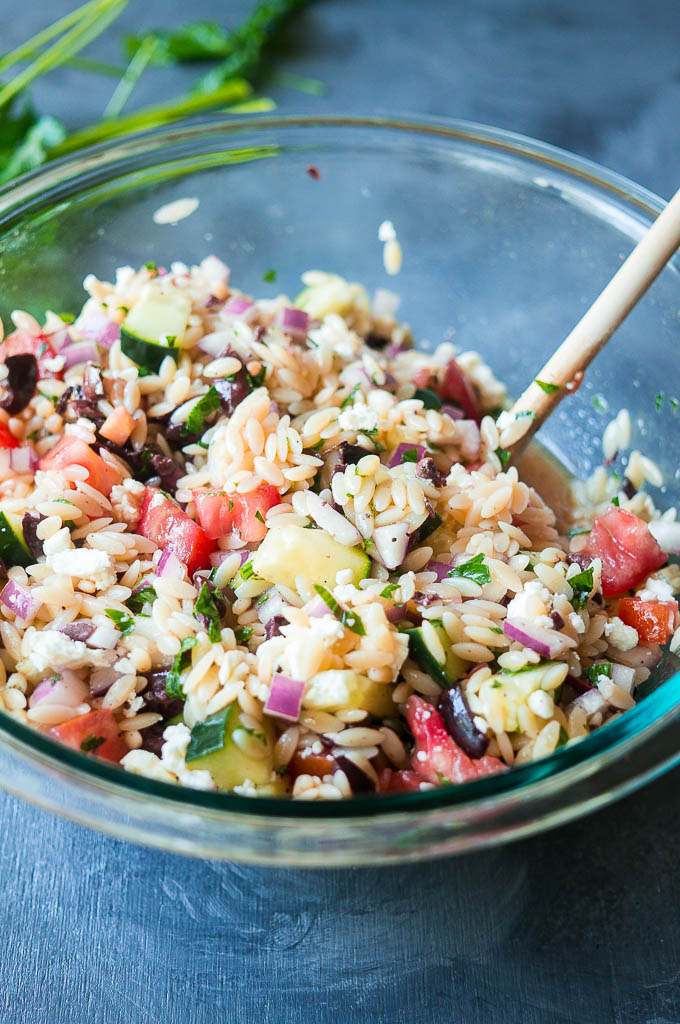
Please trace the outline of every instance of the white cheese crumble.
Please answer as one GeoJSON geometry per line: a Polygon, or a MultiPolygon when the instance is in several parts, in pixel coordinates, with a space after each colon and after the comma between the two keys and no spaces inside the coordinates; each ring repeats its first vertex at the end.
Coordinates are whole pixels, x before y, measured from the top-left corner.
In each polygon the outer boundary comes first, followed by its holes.
{"type": "Polygon", "coordinates": [[[338,424],[342,430],[353,432],[358,432],[377,429],[377,414],[364,403],[355,401],[354,405],[347,408],[340,413],[338,417],[338,424]]]}
{"type": "Polygon", "coordinates": [[[538,579],[525,584],[524,589],[513,598],[507,607],[507,617],[524,619],[529,622],[535,622],[539,617],[548,615],[548,606],[551,596],[549,591],[538,579]]]}
{"type": "Polygon", "coordinates": [[[94,549],[82,548],[78,549],[74,548],[56,553],[47,557],[47,563],[55,573],[90,580],[100,589],[104,589],[116,583],[116,575],[110,556],[107,552],[94,549]]]}
{"type": "Polygon", "coordinates": [[[577,634],[581,634],[585,633],[586,629],[585,623],[581,615],[573,611],[569,616],[569,621],[577,634]]]}
{"type": "Polygon", "coordinates": [[[638,645],[638,633],[634,628],[625,624],[619,617],[615,616],[612,620],[605,625],[605,635],[611,646],[622,651],[627,651],[632,649],[638,645]]]}
{"type": "Polygon", "coordinates": [[[644,588],[636,593],[636,597],[644,601],[648,601],[655,600],[665,602],[674,600],[674,592],[670,584],[667,580],[653,577],[649,577],[646,582],[644,588]]]}
{"type": "Polygon", "coordinates": [[[72,640],[64,634],[56,630],[37,630],[32,628],[26,631],[22,643],[22,652],[27,661],[21,663],[21,671],[28,670],[31,675],[39,675],[49,670],[58,669],[76,669],[84,667],[103,667],[107,664],[108,652],[98,652],[90,649],[81,641],[72,640]]]}
{"type": "Polygon", "coordinates": [[[216,788],[210,772],[203,770],[190,770],[186,765],[186,752],[191,736],[190,730],[182,723],[165,728],[163,735],[164,742],[161,751],[161,766],[174,775],[185,786],[196,789],[209,790],[216,788]]]}

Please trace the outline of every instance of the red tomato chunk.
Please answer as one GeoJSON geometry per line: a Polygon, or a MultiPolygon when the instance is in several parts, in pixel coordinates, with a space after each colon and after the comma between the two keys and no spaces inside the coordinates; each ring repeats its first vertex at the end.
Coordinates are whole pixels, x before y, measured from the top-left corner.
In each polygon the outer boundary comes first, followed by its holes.
{"type": "Polygon", "coordinates": [[[613,505],[603,514],[596,519],[587,540],[584,551],[589,557],[602,559],[602,590],[606,597],[616,596],[636,587],[645,580],[648,575],[665,564],[667,558],[650,532],[646,523],[628,511],[613,505]]]}
{"type": "Polygon", "coordinates": [[[70,747],[98,757],[104,760],[118,763],[128,751],[127,745],[119,733],[118,724],[113,713],[108,710],[97,710],[78,716],[48,730],[48,734],[58,739],[70,747]]]}
{"type": "Polygon", "coordinates": [[[235,533],[246,543],[262,540],[266,533],[265,518],[269,509],[280,503],[281,499],[278,491],[273,485],[265,484],[245,494],[208,490],[202,488],[192,491],[198,522],[209,538],[216,539],[235,533]]]}
{"type": "Polygon", "coordinates": [[[217,548],[213,541],[196,522],[189,517],[178,504],[156,487],[147,487],[142,508],[138,530],[141,535],[152,541],[160,548],[169,548],[187,568],[187,572],[190,577],[199,569],[209,568],[210,564],[209,556],[217,548]]]}
{"type": "Polygon", "coordinates": [[[636,629],[641,643],[646,644],[656,643],[663,644],[668,642],[674,631],[678,609],[678,604],[674,601],[663,602],[654,600],[645,601],[635,597],[624,597],[619,600],[618,607],[618,616],[627,625],[636,629]]]}
{"type": "Polygon", "coordinates": [[[406,717],[415,740],[415,746],[412,758],[412,769],[424,779],[436,785],[442,782],[461,783],[504,770],[505,766],[498,758],[487,756],[474,760],[468,757],[447,732],[438,711],[418,696],[412,695],[409,699],[406,710],[406,717]]]}
{"type": "Polygon", "coordinates": [[[13,436],[6,424],[0,423],[0,448],[7,448],[9,449],[18,447],[19,443],[15,437],[13,436]]]}
{"type": "Polygon", "coordinates": [[[88,470],[88,476],[87,483],[109,497],[113,486],[120,483],[122,476],[120,472],[100,456],[86,443],[76,436],[67,434],[62,437],[54,447],[39,460],[39,469],[44,470],[60,470],[72,465],[79,465],[88,470]]]}
{"type": "Polygon", "coordinates": [[[39,379],[63,377],[63,371],[48,370],[44,364],[55,357],[56,353],[47,338],[41,335],[35,336],[24,330],[17,330],[8,336],[0,346],[0,364],[4,362],[7,357],[25,354],[31,354],[35,356],[37,361],[39,379]]]}

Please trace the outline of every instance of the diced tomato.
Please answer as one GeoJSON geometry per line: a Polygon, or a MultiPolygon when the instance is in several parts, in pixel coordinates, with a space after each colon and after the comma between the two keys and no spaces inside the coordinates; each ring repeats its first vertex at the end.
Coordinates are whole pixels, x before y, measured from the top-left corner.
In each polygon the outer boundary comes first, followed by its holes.
{"type": "Polygon", "coordinates": [[[334,758],[328,753],[313,754],[312,752],[306,753],[297,751],[289,763],[287,776],[294,781],[299,775],[308,775],[322,778],[326,775],[332,774],[335,770],[334,758]]]}
{"type": "Polygon", "coordinates": [[[270,508],[280,503],[281,499],[278,490],[272,485],[264,484],[254,490],[245,494],[199,489],[192,491],[198,522],[209,538],[217,539],[236,532],[245,543],[262,540],[266,533],[264,521],[270,508]]]}
{"type": "Polygon", "coordinates": [[[444,377],[439,390],[440,397],[445,401],[449,401],[461,408],[468,418],[473,419],[478,423],[481,421],[482,415],[477,397],[473,388],[465,373],[453,358],[447,363],[444,373],[444,377]]]}
{"type": "Polygon", "coordinates": [[[200,526],[189,517],[177,503],[155,487],[147,487],[142,507],[138,530],[141,535],[152,541],[160,548],[169,548],[186,567],[190,578],[196,570],[208,568],[210,564],[209,556],[217,547],[200,526]]]}
{"type": "Polygon", "coordinates": [[[412,695],[407,703],[406,717],[415,740],[415,746],[412,758],[412,769],[426,780],[437,785],[443,781],[456,784],[468,781],[504,770],[505,766],[499,759],[488,755],[476,760],[469,758],[446,731],[440,716],[435,708],[416,695],[412,695]]]}
{"type": "Polygon", "coordinates": [[[124,406],[117,406],[106,418],[99,431],[102,436],[121,446],[125,444],[136,424],[134,419],[124,406]]]}
{"type": "Polygon", "coordinates": [[[0,423],[0,448],[15,448],[19,446],[19,443],[5,424],[0,423]]]}
{"type": "Polygon", "coordinates": [[[674,601],[665,602],[654,600],[645,601],[635,597],[624,597],[618,601],[618,616],[627,625],[636,629],[641,643],[667,643],[674,632],[678,609],[678,604],[674,601]]]}
{"type": "Polygon", "coordinates": [[[583,551],[591,558],[599,557],[602,561],[602,589],[605,596],[617,596],[643,582],[649,574],[664,565],[668,559],[650,532],[646,523],[630,512],[617,506],[613,506],[595,520],[583,551]]]}
{"type": "Polygon", "coordinates": [[[424,782],[423,777],[416,772],[407,770],[394,771],[387,768],[380,774],[380,792],[395,793],[401,792],[420,791],[420,785],[424,782]]]}
{"type": "Polygon", "coordinates": [[[79,465],[88,470],[87,483],[107,496],[110,495],[113,486],[121,481],[121,474],[92,449],[89,445],[76,436],[67,434],[62,437],[56,445],[39,460],[39,469],[44,470],[60,470],[72,465],[79,465]]]}
{"type": "Polygon", "coordinates": [[[45,366],[45,362],[54,358],[56,353],[47,338],[42,335],[35,336],[24,330],[17,330],[11,334],[7,336],[0,346],[0,364],[4,363],[7,357],[23,354],[32,354],[36,357],[38,368],[38,379],[51,378],[62,379],[63,371],[48,370],[45,366]]]}
{"type": "Polygon", "coordinates": [[[118,763],[128,751],[127,745],[119,733],[118,724],[113,713],[109,710],[97,710],[78,716],[48,730],[49,734],[69,746],[105,760],[118,763]]]}

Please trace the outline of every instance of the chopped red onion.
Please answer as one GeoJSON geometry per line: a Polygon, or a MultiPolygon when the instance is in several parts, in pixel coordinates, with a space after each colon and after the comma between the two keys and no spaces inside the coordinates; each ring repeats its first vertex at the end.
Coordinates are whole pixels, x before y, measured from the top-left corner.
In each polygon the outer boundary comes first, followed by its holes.
{"type": "Polygon", "coordinates": [[[630,666],[625,666],[620,664],[612,663],[611,680],[628,693],[632,695],[635,682],[635,669],[630,666]]]}
{"type": "Polygon", "coordinates": [[[585,712],[588,717],[607,708],[607,702],[603,696],[597,688],[591,688],[586,692],[581,694],[572,701],[565,710],[567,717],[571,709],[575,707],[581,707],[585,712]]]}
{"type": "Polygon", "coordinates": [[[95,698],[102,697],[120,676],[120,673],[112,666],[93,671],[89,681],[90,695],[95,698]]]}
{"type": "Polygon", "coordinates": [[[430,561],[425,567],[423,571],[436,573],[437,578],[437,582],[447,579],[448,575],[452,568],[451,564],[447,564],[437,561],[430,561]]]}
{"type": "Polygon", "coordinates": [[[320,597],[307,612],[308,617],[311,618],[334,617],[334,613],[320,597]]]}
{"type": "Polygon", "coordinates": [[[239,554],[240,562],[239,568],[243,566],[252,553],[249,549],[245,549],[237,552],[233,551],[215,551],[209,556],[211,566],[218,567],[227,559],[231,557],[235,554],[239,554]]]}
{"type": "Polygon", "coordinates": [[[87,641],[93,634],[96,628],[92,623],[84,620],[78,620],[57,628],[62,633],[72,640],[87,641]]]}
{"type": "Polygon", "coordinates": [[[175,580],[183,580],[185,575],[185,567],[170,549],[166,548],[162,553],[156,568],[156,575],[160,578],[175,580]]]}
{"type": "Polygon", "coordinates": [[[49,677],[43,680],[38,684],[29,699],[29,707],[33,708],[37,704],[42,702],[76,708],[80,704],[84,703],[90,695],[88,688],[78,675],[73,671],[66,669],[59,672],[56,679],[49,677]]]}
{"type": "Polygon", "coordinates": [[[18,474],[33,472],[37,465],[38,459],[36,454],[32,447],[28,446],[23,446],[10,450],[10,465],[12,470],[18,474]]]}
{"type": "Polygon", "coordinates": [[[403,353],[411,350],[411,346],[400,343],[397,344],[393,343],[386,348],[386,355],[388,359],[393,359],[403,353]]]}
{"type": "Polygon", "coordinates": [[[458,436],[462,455],[464,459],[469,460],[475,459],[479,455],[481,444],[481,436],[479,426],[475,420],[467,419],[461,419],[457,421],[458,436]]]}
{"type": "Polygon", "coordinates": [[[275,319],[276,325],[293,337],[305,338],[307,334],[309,323],[309,316],[307,312],[293,307],[286,307],[278,313],[275,319]]]}
{"type": "Polygon", "coordinates": [[[261,623],[265,625],[271,619],[282,614],[284,606],[284,601],[282,596],[276,587],[271,587],[260,596],[256,602],[258,617],[261,623]]]}
{"type": "Polygon", "coordinates": [[[49,335],[49,339],[50,345],[55,353],[59,353],[63,347],[73,344],[73,338],[68,328],[64,327],[49,335]]]}
{"type": "Polygon", "coordinates": [[[99,363],[99,355],[96,344],[92,341],[83,341],[74,343],[63,349],[60,354],[64,359],[64,369],[68,369],[73,366],[90,362],[99,363]]]}
{"type": "Polygon", "coordinates": [[[651,670],[657,666],[661,660],[662,654],[660,647],[656,644],[650,646],[640,645],[628,651],[624,651],[616,650],[616,656],[618,661],[633,668],[644,667],[651,670]]]}
{"type": "Polygon", "coordinates": [[[220,316],[227,321],[231,321],[235,319],[245,319],[248,314],[254,311],[254,305],[252,301],[243,299],[231,298],[226,304],[221,311],[220,316]]]}
{"type": "Polygon", "coordinates": [[[680,522],[676,522],[663,520],[658,520],[648,523],[649,530],[663,551],[668,554],[680,554],[680,522]]]}
{"type": "Polygon", "coordinates": [[[276,673],[272,678],[270,693],[264,706],[264,713],[293,722],[298,721],[305,687],[305,683],[276,673]]]}
{"type": "Polygon", "coordinates": [[[93,310],[87,313],[76,322],[75,326],[79,335],[86,339],[97,343],[108,349],[120,337],[120,326],[102,312],[93,310]]]}
{"type": "Polygon", "coordinates": [[[393,607],[386,610],[386,617],[393,625],[401,621],[407,617],[408,613],[406,605],[396,605],[393,607]]]}
{"type": "Polygon", "coordinates": [[[426,449],[421,445],[410,443],[400,443],[389,458],[387,465],[390,469],[401,464],[403,452],[416,450],[417,454],[416,462],[419,461],[427,455],[426,449]]]}
{"type": "Polygon", "coordinates": [[[38,608],[38,603],[27,588],[18,584],[13,580],[10,579],[5,586],[0,594],[0,601],[19,618],[25,622],[30,622],[34,617],[38,608]]]}
{"type": "Polygon", "coordinates": [[[402,564],[406,556],[408,545],[408,524],[405,520],[391,525],[378,527],[374,530],[372,538],[378,556],[387,569],[395,569],[402,564]]]}
{"type": "Polygon", "coordinates": [[[576,646],[576,641],[551,629],[547,629],[518,618],[514,621],[506,619],[503,625],[504,634],[511,639],[520,643],[547,659],[553,659],[565,653],[570,649],[576,646]]]}
{"type": "Polygon", "coordinates": [[[456,406],[448,404],[443,404],[440,412],[447,415],[454,420],[460,420],[464,419],[464,414],[462,410],[456,406]]]}

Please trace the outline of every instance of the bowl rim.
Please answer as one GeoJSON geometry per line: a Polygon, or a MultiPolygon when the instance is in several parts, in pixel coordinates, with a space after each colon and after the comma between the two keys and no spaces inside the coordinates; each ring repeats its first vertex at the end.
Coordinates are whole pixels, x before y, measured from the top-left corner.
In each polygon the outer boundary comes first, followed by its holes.
{"type": "MultiPolygon", "coordinates": [[[[420,792],[358,796],[339,802],[307,802],[278,797],[249,797],[222,791],[200,791],[140,776],[74,751],[5,713],[0,714],[0,741],[20,748],[22,754],[45,765],[65,770],[70,776],[93,782],[116,796],[140,800],[152,797],[169,809],[218,812],[221,817],[277,818],[286,820],[379,818],[394,814],[505,806],[520,798],[525,802],[551,784],[561,789],[623,757],[648,740],[674,717],[680,696],[680,672],[675,673],[629,711],[577,743],[567,745],[543,759],[467,783],[420,792]]],[[[125,136],[67,155],[0,187],[0,246],[10,218],[29,209],[50,209],[52,194],[68,183],[76,190],[89,184],[92,173],[104,171],[126,173],[130,159],[150,157],[144,166],[156,165],[164,148],[220,134],[228,138],[264,130],[358,128],[425,136],[451,142],[466,142],[522,160],[528,160],[603,191],[647,218],[657,216],[666,202],[646,188],[590,160],[525,135],[464,120],[437,117],[373,115],[260,115],[213,115],[125,136]]]]}

